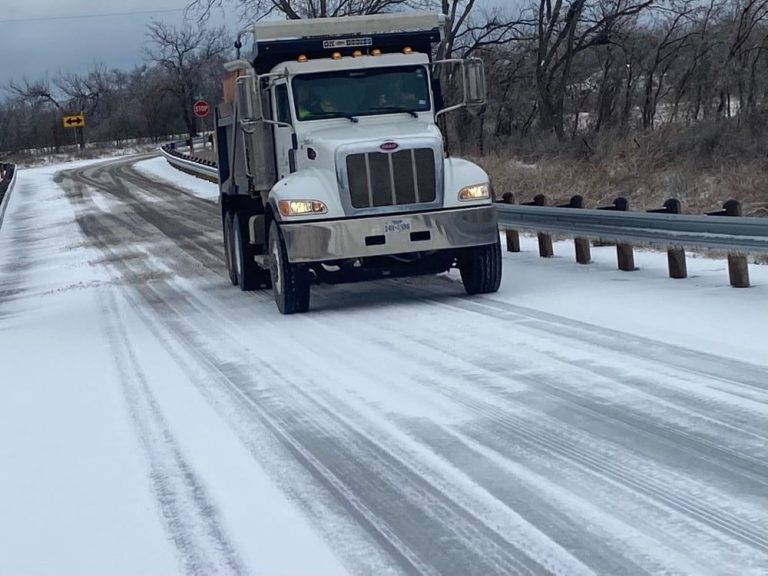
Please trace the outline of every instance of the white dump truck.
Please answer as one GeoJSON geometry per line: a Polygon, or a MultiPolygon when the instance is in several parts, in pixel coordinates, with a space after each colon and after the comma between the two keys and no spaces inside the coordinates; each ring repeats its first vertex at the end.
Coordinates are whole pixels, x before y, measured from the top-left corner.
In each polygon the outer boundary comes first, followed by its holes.
{"type": "Polygon", "coordinates": [[[485,101],[484,68],[479,59],[434,61],[431,56],[444,31],[444,16],[430,13],[399,14],[258,23],[238,35],[237,59],[227,64],[223,100],[215,112],[221,209],[227,266],[232,283],[247,291],[271,286],[279,311],[285,314],[308,311],[311,285],[320,282],[338,283],[398,276],[441,273],[458,267],[466,291],[471,294],[496,292],[501,280],[501,254],[493,194],[488,175],[478,165],[448,155],[436,119],[442,114],[464,107],[480,107],[485,101]],[[449,66],[462,98],[449,107],[443,105],[439,66],[449,66]],[[243,57],[243,38],[252,35],[251,56],[243,57]]]}

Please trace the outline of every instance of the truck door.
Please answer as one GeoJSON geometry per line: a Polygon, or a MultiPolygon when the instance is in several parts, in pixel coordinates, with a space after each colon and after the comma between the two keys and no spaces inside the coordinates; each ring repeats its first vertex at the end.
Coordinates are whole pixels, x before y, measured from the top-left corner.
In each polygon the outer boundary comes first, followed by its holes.
{"type": "MultiPolygon", "coordinates": [[[[274,131],[275,151],[277,174],[278,180],[283,178],[295,170],[294,145],[293,131],[290,127],[283,125],[274,125],[274,131]]],[[[292,119],[288,94],[288,88],[287,81],[283,80],[277,82],[273,88],[273,118],[279,122],[292,125],[292,119]]]]}

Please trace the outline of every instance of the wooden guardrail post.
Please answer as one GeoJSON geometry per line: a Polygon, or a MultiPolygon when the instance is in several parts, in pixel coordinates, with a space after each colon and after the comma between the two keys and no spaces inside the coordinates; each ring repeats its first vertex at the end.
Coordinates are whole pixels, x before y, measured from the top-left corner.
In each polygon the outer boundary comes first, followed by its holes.
{"type": "MultiPolygon", "coordinates": [[[[589,264],[591,261],[591,252],[590,241],[586,238],[576,237],[574,240],[576,261],[580,264],[589,264]]],[[[570,198],[569,203],[558,205],[558,207],[565,208],[583,208],[584,203],[582,195],[575,195],[570,198]]]]}
{"type": "MultiPolygon", "coordinates": [[[[685,250],[681,246],[667,249],[669,277],[675,279],[682,279],[687,278],[687,268],[685,250]]],[[[681,204],[679,200],[674,198],[670,198],[665,201],[662,208],[649,210],[646,212],[653,213],[681,214],[681,204]]]]}
{"type": "MultiPolygon", "coordinates": [[[[616,244],[618,265],[619,270],[626,271],[636,271],[633,248],[630,244],[620,242],[616,244]]],[[[623,197],[617,197],[611,206],[602,207],[598,207],[599,210],[628,211],[629,209],[629,203],[627,199],[623,197]]]]}
{"type": "MultiPolygon", "coordinates": [[[[506,229],[505,232],[506,237],[507,251],[517,253],[521,252],[519,233],[517,230],[506,229]]],[[[507,192],[502,195],[503,203],[508,204],[515,204],[515,198],[514,194],[510,192],[507,192]]]]}
{"type": "MultiPolygon", "coordinates": [[[[553,244],[551,234],[540,232],[537,235],[538,239],[539,253],[541,258],[549,258],[554,255],[553,244]]],[[[537,194],[531,202],[524,203],[523,205],[538,206],[547,206],[547,200],[545,194],[537,194]]]]}
{"type": "MultiPolygon", "coordinates": [[[[729,279],[732,287],[741,288],[746,288],[750,287],[748,262],[746,255],[738,253],[728,253],[728,259],[729,279]]],[[[708,213],[708,215],[719,216],[742,216],[743,212],[741,203],[736,200],[732,199],[725,202],[722,210],[708,213]]]]}

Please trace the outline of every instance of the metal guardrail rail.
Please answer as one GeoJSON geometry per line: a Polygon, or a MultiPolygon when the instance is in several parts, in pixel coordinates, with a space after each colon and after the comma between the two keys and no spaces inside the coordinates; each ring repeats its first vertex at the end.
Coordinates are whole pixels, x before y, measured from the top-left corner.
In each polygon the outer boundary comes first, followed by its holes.
{"type": "Polygon", "coordinates": [[[583,209],[505,204],[496,204],[500,225],[505,228],[540,232],[559,233],[603,241],[639,243],[666,248],[673,246],[714,250],[740,251],[747,253],[768,253],[768,218],[744,217],[724,217],[583,209]]]}
{"type": "MultiPolygon", "coordinates": [[[[160,149],[167,162],[182,171],[197,176],[215,183],[218,182],[218,171],[216,163],[191,156],[183,151],[187,146],[180,143],[171,143],[164,146],[160,149]]],[[[198,143],[202,144],[204,139],[200,138],[198,143]]]]}
{"type": "Polygon", "coordinates": [[[747,254],[768,254],[768,219],[755,217],[743,217],[741,204],[735,200],[727,200],[721,209],[704,215],[686,215],[681,213],[681,204],[676,198],[668,199],[661,208],[640,212],[629,212],[629,202],[624,198],[616,198],[612,205],[591,209],[583,209],[583,197],[574,195],[567,204],[548,207],[546,196],[538,194],[531,203],[515,204],[513,194],[505,193],[501,204],[497,204],[500,227],[505,230],[508,252],[520,252],[519,230],[537,231],[540,257],[554,256],[552,234],[557,233],[574,237],[576,260],[579,264],[589,264],[591,260],[591,241],[616,243],[618,269],[625,271],[635,271],[633,243],[667,249],[669,276],[676,279],[687,278],[686,248],[713,251],[727,251],[729,277],[732,287],[750,287],[747,254]]]}

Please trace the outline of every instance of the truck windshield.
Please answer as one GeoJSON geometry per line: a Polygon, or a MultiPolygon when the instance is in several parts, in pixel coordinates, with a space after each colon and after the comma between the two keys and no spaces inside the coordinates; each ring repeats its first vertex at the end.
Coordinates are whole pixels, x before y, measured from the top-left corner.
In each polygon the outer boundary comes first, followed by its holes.
{"type": "Polygon", "coordinates": [[[301,121],[339,117],[351,117],[402,112],[414,115],[415,112],[427,111],[431,109],[427,70],[422,66],[391,68],[359,69],[297,75],[292,82],[297,118],[301,121]]]}

